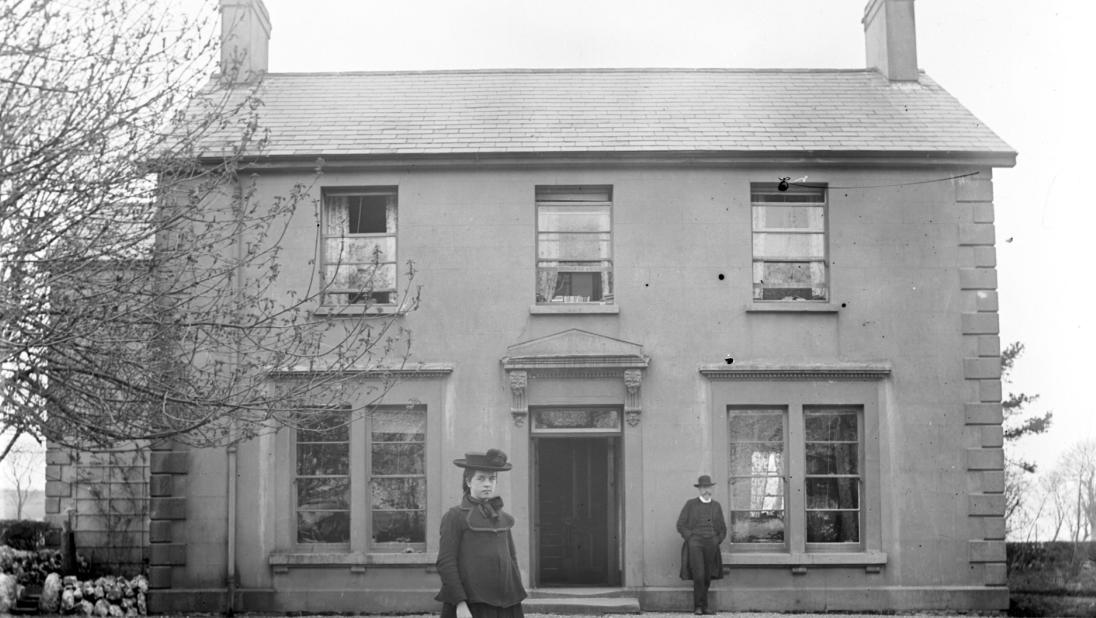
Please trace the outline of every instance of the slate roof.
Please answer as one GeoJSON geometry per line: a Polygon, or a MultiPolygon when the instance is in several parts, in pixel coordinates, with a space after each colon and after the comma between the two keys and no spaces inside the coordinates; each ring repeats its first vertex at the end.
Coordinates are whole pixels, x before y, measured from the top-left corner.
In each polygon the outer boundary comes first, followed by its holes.
{"type": "MultiPolygon", "coordinates": [[[[612,70],[510,70],[267,74],[261,87],[260,125],[270,130],[271,141],[263,155],[291,157],[337,156],[450,155],[478,153],[773,152],[796,151],[909,153],[967,153],[1013,157],[1014,150],[924,73],[919,83],[893,83],[871,70],[616,69],[612,70]]],[[[216,143],[206,142],[204,152],[216,153],[216,143]]]]}

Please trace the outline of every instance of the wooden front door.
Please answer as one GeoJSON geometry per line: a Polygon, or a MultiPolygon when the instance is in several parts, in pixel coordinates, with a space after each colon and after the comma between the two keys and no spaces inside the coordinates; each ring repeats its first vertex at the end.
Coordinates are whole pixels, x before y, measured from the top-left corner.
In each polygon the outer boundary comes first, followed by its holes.
{"type": "Polygon", "coordinates": [[[620,583],[618,496],[617,491],[617,437],[544,437],[534,439],[536,460],[535,471],[537,584],[541,586],[614,586],[620,583]]]}

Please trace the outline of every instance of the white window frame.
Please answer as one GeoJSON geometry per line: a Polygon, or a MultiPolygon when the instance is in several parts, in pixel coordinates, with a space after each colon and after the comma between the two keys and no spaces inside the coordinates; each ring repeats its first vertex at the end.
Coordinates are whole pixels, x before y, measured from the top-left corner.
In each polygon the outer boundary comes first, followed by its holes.
{"type": "Polygon", "coordinates": [[[324,285],[321,305],[331,307],[374,305],[391,306],[396,305],[399,282],[398,263],[398,223],[399,217],[398,188],[390,186],[375,187],[326,187],[322,189],[321,216],[320,274],[324,285]],[[393,211],[390,223],[392,229],[387,229],[389,223],[386,212],[386,232],[352,233],[348,231],[335,232],[330,221],[331,200],[354,197],[384,197],[387,201],[387,208],[393,211]],[[350,261],[332,254],[331,245],[340,240],[344,242],[375,242],[379,245],[391,244],[391,255],[384,255],[382,260],[350,261]],[[358,273],[369,281],[362,288],[338,287],[328,271],[332,268],[356,267],[358,273]],[[375,272],[380,269],[391,269],[391,285],[376,286],[375,272]],[[372,296],[387,293],[387,300],[378,300],[372,296]]]}
{"type": "MultiPolygon", "coordinates": [[[[788,411],[786,454],[786,474],[799,475],[799,481],[792,477],[786,485],[785,543],[750,548],[749,543],[731,544],[729,534],[723,545],[724,563],[732,567],[785,567],[800,568],[804,565],[853,565],[876,569],[887,563],[887,554],[883,551],[884,525],[882,510],[892,498],[883,484],[880,467],[880,437],[885,434],[886,399],[885,370],[860,370],[766,366],[764,371],[745,371],[745,366],[729,370],[718,364],[700,369],[710,379],[712,426],[720,429],[712,432],[712,469],[725,476],[730,472],[728,409],[786,407],[788,411]],[[860,407],[860,472],[862,476],[860,498],[860,537],[858,543],[806,543],[806,497],[800,489],[803,473],[806,469],[804,406],[860,407]]],[[[723,502],[730,485],[724,483],[715,496],[723,502]]]]}
{"type": "MultiPolygon", "coordinates": [[[[863,404],[827,404],[795,399],[783,406],[743,404],[727,405],[724,425],[729,450],[730,438],[729,426],[732,415],[761,410],[779,410],[783,411],[784,511],[784,542],[733,543],[730,532],[725,545],[732,551],[748,552],[767,551],[788,551],[795,547],[802,547],[808,552],[856,552],[864,550],[864,520],[861,513],[864,497],[863,471],[864,465],[863,404]],[[808,475],[806,459],[807,450],[806,419],[808,414],[820,410],[829,411],[838,409],[845,410],[856,409],[858,438],[857,449],[857,508],[857,540],[853,542],[812,542],[808,540],[808,513],[824,509],[812,508],[808,502],[808,478],[828,478],[828,475],[808,475]]],[[[731,498],[734,484],[737,480],[728,460],[727,471],[728,523],[731,527],[730,511],[736,510],[731,498]]]]}
{"type": "Polygon", "coordinates": [[[292,512],[291,523],[293,544],[297,547],[317,551],[334,551],[349,549],[355,523],[353,504],[354,464],[354,425],[350,408],[346,406],[336,407],[301,407],[301,416],[327,413],[345,415],[347,428],[348,470],[346,474],[330,476],[347,477],[350,494],[347,498],[348,535],[345,541],[337,542],[301,542],[299,535],[298,515],[301,509],[299,502],[299,493],[303,479],[324,478],[323,476],[299,474],[300,439],[301,429],[295,426],[291,431],[291,444],[292,512]]]}
{"type": "Polygon", "coordinates": [[[828,188],[824,185],[796,186],[792,185],[782,192],[776,183],[750,183],[751,216],[752,298],[754,303],[788,303],[795,302],[828,303],[831,297],[830,281],[829,232],[828,227],[829,213],[828,188]],[[793,290],[799,288],[781,288],[766,285],[763,277],[767,264],[806,265],[808,271],[818,268],[822,270],[820,290],[813,285],[808,298],[796,295],[777,298],[766,298],[766,293],[776,290],[793,290]],[[766,227],[762,209],[767,207],[809,208],[821,210],[817,225],[811,225],[809,215],[807,227],[766,227]],[[809,236],[821,237],[820,255],[808,252],[799,254],[773,254],[762,251],[766,235],[783,236],[789,238],[809,236]]]}
{"type": "Polygon", "coordinates": [[[782,486],[781,503],[781,510],[784,514],[784,539],[779,542],[734,543],[734,513],[741,511],[759,511],[776,509],[741,509],[735,501],[737,493],[737,485],[742,482],[753,483],[758,476],[736,474],[732,458],[728,457],[726,485],[726,520],[728,532],[725,542],[739,551],[786,551],[788,546],[789,494],[790,475],[788,469],[789,460],[788,453],[789,416],[787,406],[775,405],[758,406],[728,405],[726,409],[726,418],[723,426],[729,454],[733,443],[744,444],[755,441],[742,439],[744,436],[735,436],[731,430],[732,417],[759,416],[779,416],[781,420],[781,443],[782,475],[763,475],[769,478],[779,478],[782,486]]]}
{"type": "MultiPolygon", "coordinates": [[[[360,551],[376,553],[388,553],[425,552],[431,532],[428,517],[430,513],[427,473],[430,418],[426,404],[417,403],[404,405],[381,405],[354,412],[348,407],[331,407],[327,411],[347,414],[349,419],[349,479],[350,487],[349,512],[349,537],[346,542],[326,543],[299,542],[297,525],[298,499],[298,428],[289,428],[289,437],[292,514],[289,523],[290,545],[296,552],[339,552],[360,551]],[[373,451],[372,431],[374,411],[389,412],[403,410],[423,415],[424,434],[422,444],[423,456],[422,473],[414,475],[422,482],[423,540],[407,542],[373,542],[374,508],[372,501],[372,485],[375,478],[392,478],[374,475],[371,455],[373,451]]],[[[317,408],[308,411],[322,411],[317,408]]]]}
{"type": "Polygon", "coordinates": [[[366,442],[365,447],[371,456],[365,457],[365,477],[368,481],[370,499],[366,512],[367,543],[371,551],[401,552],[410,549],[418,551],[425,550],[427,537],[432,533],[427,524],[427,490],[429,486],[426,465],[428,443],[427,439],[428,425],[428,416],[426,406],[418,403],[418,405],[383,405],[374,407],[367,411],[364,421],[366,442]],[[374,517],[377,510],[372,502],[372,490],[374,482],[378,479],[389,479],[391,478],[416,478],[420,483],[423,502],[421,506],[422,516],[424,536],[422,541],[374,541],[373,536],[375,522],[374,517]],[[399,412],[422,414],[423,435],[421,443],[406,441],[401,444],[421,444],[423,456],[422,471],[416,474],[379,475],[374,471],[372,454],[377,443],[372,438],[374,426],[374,412],[399,412]]]}
{"type": "Polygon", "coordinates": [[[535,300],[537,305],[544,306],[576,305],[612,305],[614,301],[613,226],[613,191],[610,185],[537,185],[535,189],[536,250],[535,300]],[[607,255],[601,260],[566,260],[542,256],[544,242],[550,234],[575,234],[589,236],[607,235],[607,255]],[[541,213],[541,207],[562,209],[573,208],[604,208],[608,210],[608,224],[606,229],[576,231],[543,229],[541,213]],[[601,273],[599,280],[601,297],[596,299],[579,295],[555,295],[558,278],[549,297],[542,288],[546,278],[551,269],[548,265],[552,263],[560,264],[565,262],[572,264],[574,269],[555,268],[556,275],[580,273],[601,273]],[[588,264],[599,264],[596,270],[588,264]]]}
{"type": "Polygon", "coordinates": [[[822,508],[812,507],[809,503],[805,504],[804,519],[804,533],[807,551],[859,551],[863,549],[864,529],[863,507],[864,503],[864,410],[862,405],[806,405],[802,406],[804,426],[803,445],[805,456],[809,449],[808,444],[837,444],[849,442],[825,441],[809,441],[806,426],[808,416],[815,414],[833,414],[854,412],[856,416],[856,473],[812,474],[805,463],[802,476],[804,496],[809,496],[809,483],[811,479],[852,479],[855,483],[857,498],[855,509],[839,508],[822,508]],[[811,512],[855,512],[857,524],[857,539],[853,541],[811,541],[809,537],[810,517],[811,512]]]}

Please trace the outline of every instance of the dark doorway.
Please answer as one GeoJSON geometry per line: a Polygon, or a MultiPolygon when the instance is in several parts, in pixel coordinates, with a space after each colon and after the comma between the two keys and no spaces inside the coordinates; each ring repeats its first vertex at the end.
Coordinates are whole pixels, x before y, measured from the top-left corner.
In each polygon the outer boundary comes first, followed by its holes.
{"type": "Polygon", "coordinates": [[[536,577],[539,586],[618,586],[620,581],[618,494],[618,437],[558,437],[534,438],[535,468],[536,577]]]}

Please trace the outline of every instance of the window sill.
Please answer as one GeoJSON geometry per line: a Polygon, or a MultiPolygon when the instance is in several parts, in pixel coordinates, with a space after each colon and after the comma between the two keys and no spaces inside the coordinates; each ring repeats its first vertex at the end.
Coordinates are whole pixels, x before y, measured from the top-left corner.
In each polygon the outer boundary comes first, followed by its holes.
{"type": "Polygon", "coordinates": [[[842,307],[836,304],[807,301],[773,301],[771,302],[754,302],[747,305],[745,311],[749,313],[838,313],[842,307]]]}
{"type": "Polygon", "coordinates": [[[858,567],[879,567],[887,564],[887,554],[883,552],[865,552],[771,553],[723,552],[722,557],[724,566],[732,568],[737,567],[800,567],[817,566],[858,567]]]}
{"type": "Polygon", "coordinates": [[[561,303],[557,304],[538,304],[530,306],[529,313],[535,315],[585,314],[619,314],[619,306],[612,304],[584,303],[561,303]]]}
{"type": "Polygon", "coordinates": [[[394,305],[342,305],[340,306],[319,306],[312,310],[312,314],[316,316],[337,317],[385,316],[392,315],[402,315],[408,312],[406,310],[394,305]]]}
{"type": "Polygon", "coordinates": [[[356,572],[362,571],[371,566],[433,566],[437,559],[437,552],[417,551],[413,552],[352,552],[274,553],[269,556],[268,562],[275,573],[285,573],[294,568],[321,568],[344,567],[356,572]]]}

